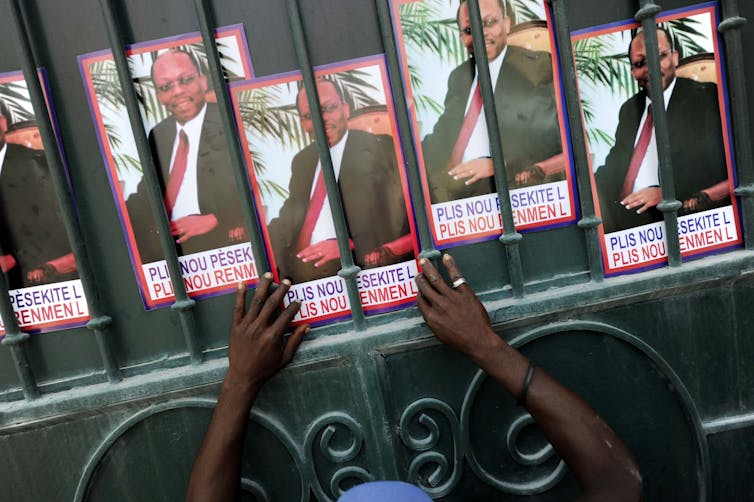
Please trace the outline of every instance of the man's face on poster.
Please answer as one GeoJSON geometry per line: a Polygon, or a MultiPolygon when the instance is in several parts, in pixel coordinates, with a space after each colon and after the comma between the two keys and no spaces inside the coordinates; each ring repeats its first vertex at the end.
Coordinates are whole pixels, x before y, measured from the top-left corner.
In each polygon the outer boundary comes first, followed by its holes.
{"type": "MultiPolygon", "coordinates": [[[[644,33],[640,32],[636,36],[631,44],[629,53],[632,75],[639,85],[648,95],[650,95],[648,66],[646,58],[646,50],[644,38],[644,33]]],[[[664,31],[658,29],[657,33],[659,52],[661,73],[663,89],[667,89],[674,79],[678,62],[678,53],[671,50],[671,45],[664,31]]]]}
{"type": "Polygon", "coordinates": [[[201,74],[188,54],[175,51],[171,51],[158,56],[152,67],[152,76],[157,93],[158,100],[173,115],[179,123],[183,124],[192,119],[200,112],[205,103],[205,93],[207,89],[206,75],[201,74]]]}
{"type": "MultiPolygon", "coordinates": [[[[348,129],[348,120],[350,116],[350,106],[345,103],[337,91],[334,83],[327,81],[318,81],[317,86],[322,114],[329,145],[331,147],[338,143],[343,137],[348,129]]],[[[297,104],[302,127],[313,139],[314,135],[313,122],[311,118],[311,112],[304,89],[298,93],[297,104]]]]}
{"type": "MultiPolygon", "coordinates": [[[[498,57],[506,46],[507,38],[510,28],[510,19],[504,15],[500,5],[499,0],[479,0],[479,5],[484,35],[486,51],[488,60],[492,61],[498,57]]],[[[460,5],[458,13],[458,23],[461,42],[466,47],[469,54],[473,54],[473,45],[471,33],[471,25],[467,1],[460,5]]]]}

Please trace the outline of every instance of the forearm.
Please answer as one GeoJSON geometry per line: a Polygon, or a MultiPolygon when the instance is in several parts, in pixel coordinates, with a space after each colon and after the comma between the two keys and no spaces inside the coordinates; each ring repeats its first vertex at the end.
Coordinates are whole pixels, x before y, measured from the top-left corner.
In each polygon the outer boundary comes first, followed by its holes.
{"type": "MultiPolygon", "coordinates": [[[[608,492],[613,500],[639,500],[641,495],[641,478],[638,467],[630,452],[620,439],[585,401],[559,383],[540,368],[536,368],[525,395],[524,404],[547,438],[575,475],[583,491],[583,499],[586,500],[608,492]]],[[[495,347],[485,351],[484,356],[475,358],[480,367],[517,399],[521,395],[530,360],[501,340],[495,347]]]]}
{"type": "Polygon", "coordinates": [[[243,449],[243,441],[251,407],[259,391],[259,385],[235,380],[229,373],[223,384],[213,416],[191,473],[186,500],[191,502],[204,501],[238,501],[240,493],[241,463],[243,449]]]}

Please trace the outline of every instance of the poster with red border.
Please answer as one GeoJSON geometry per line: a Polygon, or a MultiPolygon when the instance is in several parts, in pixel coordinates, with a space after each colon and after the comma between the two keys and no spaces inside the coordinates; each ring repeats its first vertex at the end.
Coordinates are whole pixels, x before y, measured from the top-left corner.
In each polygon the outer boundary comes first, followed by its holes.
{"type": "MultiPolygon", "coordinates": [[[[651,99],[645,89],[649,84],[643,38],[638,21],[628,20],[577,31],[572,34],[591,169],[592,191],[598,215],[604,222],[599,228],[604,271],[607,276],[641,271],[667,264],[667,235],[662,213],[656,208],[661,199],[661,177],[652,123],[647,124],[651,99]],[[640,139],[646,128],[645,141],[640,139]]],[[[738,247],[742,242],[739,207],[734,192],[736,178],[728,109],[726,78],[721,40],[716,30],[719,21],[717,2],[658,13],[658,40],[673,173],[676,198],[682,203],[678,213],[678,232],[682,259],[687,260],[738,247]]]]}
{"type": "MultiPolygon", "coordinates": [[[[435,245],[440,249],[498,238],[503,231],[483,110],[469,134],[463,133],[471,105],[476,81],[467,8],[455,1],[433,0],[391,0],[393,26],[398,45],[403,79],[432,235],[435,245]]],[[[506,2],[506,11],[501,13],[499,1],[480,2],[490,65],[514,223],[518,231],[542,230],[572,224],[579,216],[572,157],[551,10],[544,1],[534,3],[506,2]]]]}
{"type": "MultiPolygon", "coordinates": [[[[361,269],[357,278],[361,304],[368,315],[402,308],[415,302],[418,245],[414,225],[413,211],[384,57],[374,56],[314,68],[325,127],[341,193],[354,261],[361,269]]],[[[313,126],[300,72],[293,72],[231,84],[237,123],[244,132],[241,137],[256,204],[264,216],[263,234],[276,281],[288,277],[293,284],[284,301],[285,305],[297,300],[303,304],[293,323],[309,322],[316,325],[350,317],[351,308],[344,279],[336,275],[341,266],[328,199],[321,201],[312,217],[312,227],[307,233],[307,221],[315,204],[316,181],[322,168],[313,138],[313,126]]]]}
{"type": "MultiPolygon", "coordinates": [[[[171,221],[171,230],[176,240],[183,281],[189,296],[196,299],[233,292],[241,280],[251,287],[258,282],[258,276],[242,214],[240,199],[229,159],[228,148],[207,69],[206,56],[199,32],[135,44],[126,48],[130,71],[140,103],[146,131],[149,135],[155,167],[167,187],[168,167],[172,168],[170,142],[178,133],[157,135],[173,123],[181,123],[181,109],[190,98],[178,96],[183,105],[168,101],[168,97],[204,85],[200,98],[206,106],[199,116],[202,121],[197,151],[188,163],[188,175],[180,189],[192,194],[199,207],[186,217],[178,218],[174,212],[171,221]],[[183,75],[161,86],[154,85],[152,67],[156,59],[169,52],[187,54],[196,69],[189,75],[183,75]]],[[[79,64],[111,187],[145,308],[150,309],[171,304],[175,299],[167,266],[157,239],[155,225],[147,204],[145,190],[140,184],[142,171],[111,52],[105,50],[79,56],[79,64]]],[[[247,80],[254,76],[244,32],[241,24],[216,29],[217,46],[228,82],[247,80]]]]}
{"type": "MultiPolygon", "coordinates": [[[[0,104],[3,109],[0,115],[0,207],[3,217],[0,235],[0,262],[18,324],[22,331],[33,333],[53,331],[84,325],[90,318],[85,296],[50,175],[38,126],[30,98],[27,84],[21,71],[0,74],[0,104]]],[[[51,101],[46,72],[41,68],[38,74],[63,160],[63,165],[66,169],[54,108],[51,101]]],[[[0,337],[6,332],[0,319],[0,337]]]]}

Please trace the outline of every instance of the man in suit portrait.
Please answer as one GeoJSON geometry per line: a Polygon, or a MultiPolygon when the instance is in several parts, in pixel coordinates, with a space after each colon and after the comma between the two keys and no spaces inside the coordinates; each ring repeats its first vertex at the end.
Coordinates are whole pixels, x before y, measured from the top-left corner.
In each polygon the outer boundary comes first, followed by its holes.
{"type": "MultiPolygon", "coordinates": [[[[670,139],[670,158],[673,170],[676,198],[683,203],[680,214],[722,206],[729,202],[730,195],[717,89],[715,83],[705,83],[675,76],[679,58],[670,32],[659,27],[657,32],[664,101],[666,105],[668,131],[670,139]]],[[[653,124],[644,32],[638,32],[631,40],[628,51],[632,74],[641,90],[621,106],[614,144],[606,158],[605,164],[596,171],[595,179],[605,233],[627,229],[662,220],[664,216],[656,207],[662,200],[656,143],[653,124]]]]}
{"type": "MultiPolygon", "coordinates": [[[[507,6],[503,0],[479,0],[486,50],[494,93],[498,124],[509,185],[514,188],[565,179],[565,157],[562,153],[561,138],[554,92],[551,56],[547,53],[532,51],[506,44],[511,24],[507,6]]],[[[471,58],[453,70],[449,77],[443,112],[431,132],[421,141],[432,203],[436,203],[495,192],[490,146],[474,58],[468,4],[462,0],[457,13],[457,20],[461,40],[471,58]]]]}
{"type": "MultiPolygon", "coordinates": [[[[319,79],[317,85],[321,109],[336,178],[338,182],[355,263],[362,268],[388,265],[410,259],[414,254],[392,137],[386,135],[375,135],[361,131],[348,129],[350,108],[339,85],[335,81],[319,79]]],[[[340,255],[316,145],[312,143],[296,154],[292,162],[288,196],[277,217],[270,222],[268,228],[280,277],[299,283],[335,275],[340,268],[340,255]]],[[[314,135],[311,113],[305,92],[302,88],[297,97],[297,107],[302,127],[310,136],[314,135]]]]}
{"type": "MultiPolygon", "coordinates": [[[[237,231],[244,226],[240,203],[230,168],[230,161],[219,111],[216,103],[207,103],[207,80],[194,56],[180,49],[171,49],[156,56],[151,68],[151,76],[158,100],[171,115],[150,130],[149,141],[169,220],[171,232],[176,240],[179,256],[225,246],[242,240],[245,234],[237,231]]],[[[162,254],[147,197],[145,183],[142,179],[135,194],[128,198],[127,205],[142,263],[148,263],[162,259],[162,254]]]]}
{"type": "Polygon", "coordinates": [[[5,104],[0,100],[0,268],[5,275],[8,287],[12,289],[77,278],[77,267],[73,256],[43,152],[6,142],[6,133],[11,117],[5,104]]]}

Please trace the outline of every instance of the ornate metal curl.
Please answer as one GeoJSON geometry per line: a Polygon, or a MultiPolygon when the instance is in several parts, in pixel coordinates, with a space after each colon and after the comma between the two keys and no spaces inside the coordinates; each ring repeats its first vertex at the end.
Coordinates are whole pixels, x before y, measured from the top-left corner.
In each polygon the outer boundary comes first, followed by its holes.
{"type": "Polygon", "coordinates": [[[315,448],[328,461],[335,464],[344,464],[352,461],[357,457],[364,447],[364,432],[362,427],[355,419],[343,412],[331,412],[320,417],[308,428],[305,441],[306,450],[315,482],[313,488],[319,499],[326,500],[337,499],[344,491],[344,482],[348,479],[354,479],[360,482],[372,481],[374,477],[370,472],[361,466],[353,465],[348,465],[341,467],[332,474],[329,482],[323,483],[315,464],[314,458],[315,448]],[[350,436],[351,441],[348,447],[341,449],[336,448],[332,445],[334,438],[344,429],[350,436]],[[328,486],[330,494],[324,490],[323,486],[328,486]]]}
{"type": "Polygon", "coordinates": [[[435,499],[444,496],[450,493],[457,484],[461,476],[461,467],[463,459],[462,450],[459,446],[460,436],[460,426],[457,416],[449,405],[442,401],[432,398],[422,398],[409,405],[404,411],[400,420],[400,439],[411,451],[422,452],[410,462],[408,475],[410,481],[417,484],[435,499]],[[426,412],[431,410],[438,412],[443,415],[450,425],[453,445],[453,452],[451,460],[445,453],[434,450],[440,441],[440,429],[434,418],[426,412]],[[414,421],[421,425],[427,432],[424,436],[419,437],[411,435],[410,426],[414,421]],[[435,469],[427,479],[428,485],[420,480],[420,472],[426,465],[434,465],[435,469]]]}

